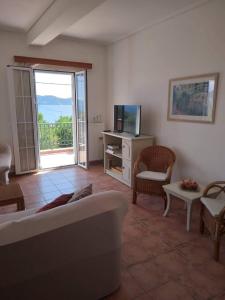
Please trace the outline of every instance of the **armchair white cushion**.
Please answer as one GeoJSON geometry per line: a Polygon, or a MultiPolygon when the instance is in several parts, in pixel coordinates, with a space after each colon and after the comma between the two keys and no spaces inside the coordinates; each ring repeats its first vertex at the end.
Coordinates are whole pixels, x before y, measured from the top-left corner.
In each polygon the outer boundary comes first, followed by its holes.
{"type": "Polygon", "coordinates": [[[10,170],[12,154],[11,156],[11,149],[9,145],[5,144],[0,144],[0,183],[2,183],[7,184],[9,181],[8,175],[10,170]]]}
{"type": "Polygon", "coordinates": [[[200,200],[205,206],[211,214],[214,217],[218,216],[222,210],[225,206],[225,198],[219,198],[215,199],[206,197],[202,197],[200,200]]]}
{"type": "Polygon", "coordinates": [[[138,178],[150,180],[159,181],[164,181],[166,180],[168,175],[167,174],[167,173],[156,172],[150,171],[143,171],[139,173],[135,176],[138,178]]]}

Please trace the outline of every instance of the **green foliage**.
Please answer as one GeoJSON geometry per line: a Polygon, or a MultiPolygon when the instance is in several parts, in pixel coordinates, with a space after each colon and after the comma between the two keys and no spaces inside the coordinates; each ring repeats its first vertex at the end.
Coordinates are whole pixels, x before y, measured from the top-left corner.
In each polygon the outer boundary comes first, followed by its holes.
{"type": "Polygon", "coordinates": [[[38,113],[38,122],[39,134],[40,146],[40,150],[53,149],[69,147],[73,147],[73,136],[72,121],[72,117],[66,116],[62,116],[54,123],[50,123],[44,120],[43,114],[42,113],[38,113]]]}
{"type": "Polygon", "coordinates": [[[44,117],[42,113],[38,112],[38,116],[37,120],[38,118],[38,123],[47,123],[44,119],[44,117]]]}
{"type": "Polygon", "coordinates": [[[72,117],[66,116],[61,116],[56,122],[56,134],[58,138],[59,147],[61,148],[68,147],[72,147],[73,145],[73,138],[72,121],[72,117]]]}

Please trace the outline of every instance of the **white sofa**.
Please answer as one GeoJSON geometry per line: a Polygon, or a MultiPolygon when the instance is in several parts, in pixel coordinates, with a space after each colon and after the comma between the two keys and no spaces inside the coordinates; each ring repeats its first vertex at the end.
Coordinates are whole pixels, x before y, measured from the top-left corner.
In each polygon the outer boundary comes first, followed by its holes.
{"type": "Polygon", "coordinates": [[[10,169],[12,156],[11,153],[11,149],[9,145],[5,144],[0,144],[0,183],[8,184],[9,181],[8,176],[10,169]]]}
{"type": "Polygon", "coordinates": [[[111,191],[91,195],[76,202],[35,214],[37,208],[0,216],[0,296],[2,300],[26,300],[47,299],[74,300],[99,299],[111,293],[119,287],[120,283],[121,232],[123,219],[127,211],[128,205],[121,192],[111,191]]]}

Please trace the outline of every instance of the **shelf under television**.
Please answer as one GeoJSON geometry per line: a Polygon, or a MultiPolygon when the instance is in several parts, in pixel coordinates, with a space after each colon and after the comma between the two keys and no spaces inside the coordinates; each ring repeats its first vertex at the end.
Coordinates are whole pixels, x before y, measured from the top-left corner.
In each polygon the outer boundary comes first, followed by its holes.
{"type": "Polygon", "coordinates": [[[122,152],[117,152],[113,153],[109,152],[106,150],[105,152],[108,154],[116,157],[122,159],[122,152]]]}
{"type": "Polygon", "coordinates": [[[123,174],[118,172],[116,172],[111,169],[107,169],[105,170],[106,174],[107,174],[120,181],[125,184],[127,184],[127,183],[123,178],[123,174]]]}

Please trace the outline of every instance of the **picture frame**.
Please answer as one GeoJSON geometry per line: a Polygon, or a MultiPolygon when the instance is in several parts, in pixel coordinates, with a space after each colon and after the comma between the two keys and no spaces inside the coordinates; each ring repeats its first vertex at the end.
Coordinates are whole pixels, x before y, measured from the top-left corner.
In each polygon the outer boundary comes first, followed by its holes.
{"type": "Polygon", "coordinates": [[[176,121],[192,122],[213,123],[215,119],[215,112],[217,93],[218,81],[219,77],[219,73],[213,73],[207,74],[194,76],[171,79],[169,82],[169,92],[167,120],[176,121]]]}

